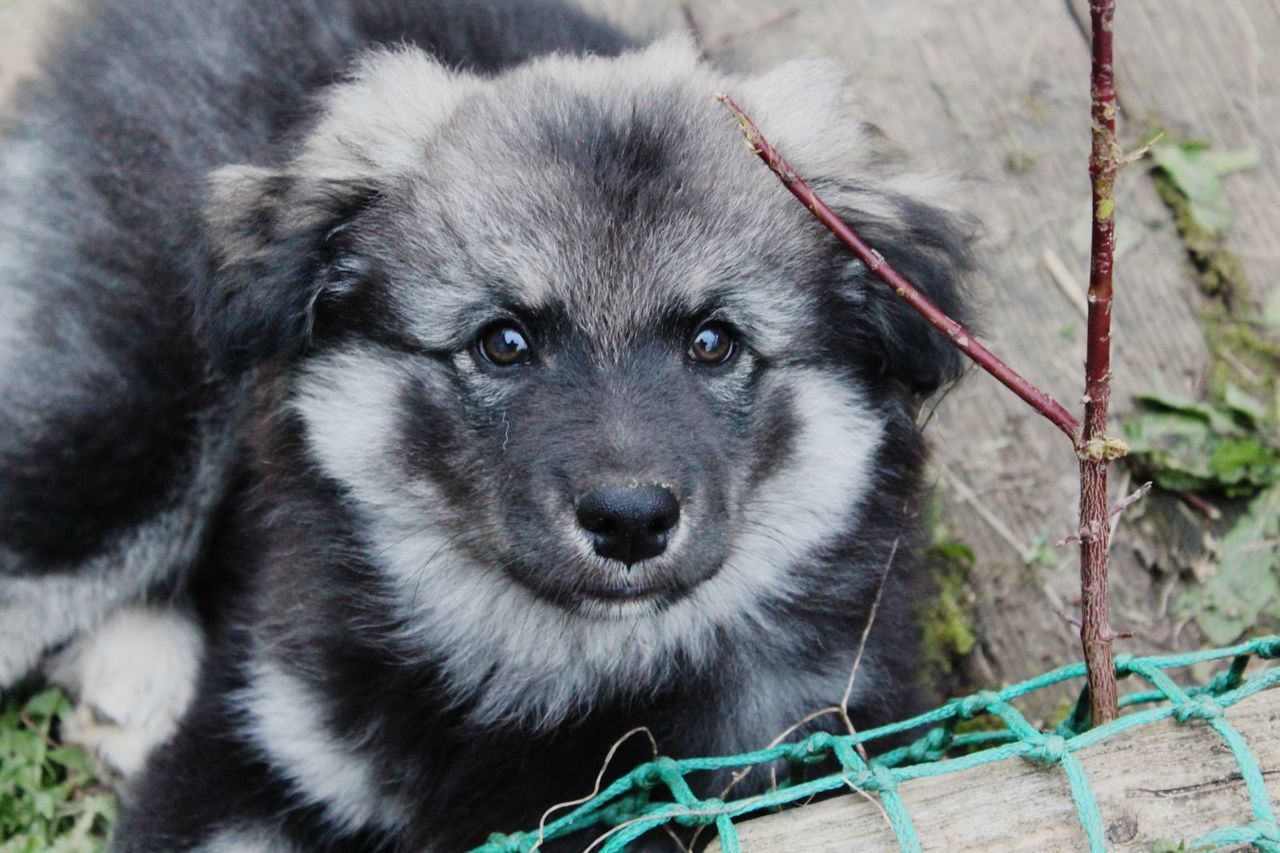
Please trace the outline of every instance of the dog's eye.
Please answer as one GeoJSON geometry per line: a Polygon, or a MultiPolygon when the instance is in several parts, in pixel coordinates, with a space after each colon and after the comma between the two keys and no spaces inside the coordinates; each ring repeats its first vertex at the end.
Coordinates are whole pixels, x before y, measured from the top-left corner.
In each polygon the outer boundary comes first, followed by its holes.
{"type": "Polygon", "coordinates": [[[696,332],[687,352],[688,359],[698,364],[709,365],[719,365],[728,362],[736,352],[736,344],[731,330],[723,324],[715,322],[707,322],[700,326],[696,332]]]}
{"type": "Polygon", "coordinates": [[[481,332],[477,340],[477,350],[485,360],[497,366],[506,367],[528,363],[531,359],[531,349],[526,334],[517,326],[510,322],[502,321],[490,325],[481,332]]]}

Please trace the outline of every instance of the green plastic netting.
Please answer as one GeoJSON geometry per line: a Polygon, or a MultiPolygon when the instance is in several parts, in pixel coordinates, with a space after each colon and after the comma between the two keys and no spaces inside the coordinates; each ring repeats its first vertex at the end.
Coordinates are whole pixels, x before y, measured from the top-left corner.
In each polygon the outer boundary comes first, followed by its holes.
{"type": "Polygon", "coordinates": [[[1280,681],[1280,667],[1268,667],[1246,678],[1246,669],[1252,657],[1271,661],[1280,656],[1280,636],[1268,636],[1229,648],[1162,657],[1116,656],[1117,675],[1141,677],[1150,688],[1123,697],[1121,718],[1096,728],[1088,729],[1088,697],[1083,691],[1068,719],[1048,733],[1037,729],[1010,703],[1018,698],[1085,675],[1084,664],[1071,665],[999,691],[982,691],[908,720],[848,736],[817,732],[802,740],[735,756],[682,759],[659,758],[636,768],[593,797],[536,831],[493,835],[473,853],[528,853],[541,843],[596,826],[604,853],[616,853],[645,833],[668,824],[715,827],[725,853],[740,851],[734,820],[773,811],[822,793],[852,787],[877,794],[903,851],[921,850],[912,820],[896,788],[905,781],[950,773],[1015,757],[1064,768],[1090,851],[1106,851],[1103,822],[1084,770],[1074,753],[1122,732],[1172,717],[1180,723],[1202,720],[1223,738],[1239,765],[1254,816],[1250,824],[1213,830],[1192,842],[1187,849],[1250,845],[1258,849],[1280,853],[1280,830],[1256,759],[1242,735],[1224,718],[1224,709],[1280,681]],[[700,772],[739,769],[782,762],[796,767],[835,759],[841,772],[793,784],[782,783],[770,792],[730,801],[695,796],[686,777],[700,772]],[[1184,688],[1175,683],[1166,670],[1230,658],[1232,664],[1201,687],[1184,688]],[[865,762],[857,746],[926,726],[933,727],[919,740],[865,762]],[[999,721],[998,730],[959,732],[956,724],[985,715],[999,721]]]}

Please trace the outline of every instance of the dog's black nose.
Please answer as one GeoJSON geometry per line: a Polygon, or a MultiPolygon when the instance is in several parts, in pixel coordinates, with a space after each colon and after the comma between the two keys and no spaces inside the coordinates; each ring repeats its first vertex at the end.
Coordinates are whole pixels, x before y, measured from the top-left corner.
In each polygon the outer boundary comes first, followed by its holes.
{"type": "Polygon", "coordinates": [[[577,505],[577,516],[582,528],[588,532],[597,553],[604,557],[621,561],[628,565],[657,556],[665,550],[670,532],[677,524],[681,507],[674,494],[665,487],[654,485],[639,487],[604,486],[591,490],[580,498],[577,505]]]}

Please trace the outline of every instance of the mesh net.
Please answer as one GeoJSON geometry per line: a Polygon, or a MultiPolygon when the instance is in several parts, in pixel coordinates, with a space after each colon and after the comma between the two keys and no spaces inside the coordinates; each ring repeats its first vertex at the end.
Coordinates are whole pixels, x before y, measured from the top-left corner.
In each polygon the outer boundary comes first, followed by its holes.
{"type": "Polygon", "coordinates": [[[1116,656],[1117,675],[1140,678],[1146,685],[1120,700],[1125,713],[1108,724],[1089,729],[1088,696],[1083,691],[1070,715],[1052,731],[1040,731],[1012,703],[1019,698],[1085,676],[1084,664],[1070,665],[999,691],[985,691],[956,700],[915,718],[851,735],[815,733],[802,740],[739,755],[683,759],[660,758],[633,769],[598,794],[535,831],[493,835],[474,853],[527,853],[547,841],[596,827],[602,853],[616,853],[645,833],[665,825],[714,826],[725,853],[740,851],[735,820],[774,811],[823,793],[851,787],[877,795],[903,851],[920,851],[920,840],[897,787],[910,780],[943,775],[1016,757],[1063,768],[1090,851],[1105,851],[1104,826],[1098,805],[1076,752],[1124,732],[1171,718],[1180,724],[1200,720],[1219,735],[1233,754],[1247,790],[1253,819],[1247,824],[1212,830],[1191,843],[1187,849],[1212,849],[1245,845],[1280,853],[1280,832],[1259,765],[1244,737],[1226,718],[1223,710],[1280,681],[1280,667],[1265,668],[1246,678],[1251,659],[1273,660],[1280,655],[1280,637],[1268,636],[1228,648],[1163,657],[1116,656]],[[835,760],[840,771],[733,801],[696,796],[688,780],[691,775],[713,771],[738,771],[760,765],[800,766],[835,760]],[[1181,687],[1169,676],[1168,670],[1227,659],[1231,664],[1201,687],[1181,687]],[[866,761],[859,747],[924,727],[929,731],[913,742],[866,761]],[[963,722],[987,717],[995,729],[963,732],[963,722]]]}

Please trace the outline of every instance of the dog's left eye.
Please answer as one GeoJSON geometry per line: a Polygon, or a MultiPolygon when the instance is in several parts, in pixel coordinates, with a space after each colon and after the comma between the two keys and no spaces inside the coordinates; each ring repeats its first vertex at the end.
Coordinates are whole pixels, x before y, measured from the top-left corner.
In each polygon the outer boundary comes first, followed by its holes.
{"type": "Polygon", "coordinates": [[[526,334],[516,325],[506,322],[498,322],[487,327],[481,333],[477,341],[477,349],[485,360],[494,365],[501,367],[508,367],[528,363],[531,359],[531,348],[526,334]]]}
{"type": "Polygon", "coordinates": [[[719,365],[728,362],[736,352],[736,343],[730,329],[722,323],[708,322],[700,326],[696,332],[687,352],[688,358],[695,363],[705,365],[719,365]]]}

